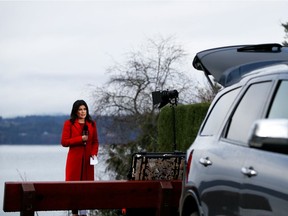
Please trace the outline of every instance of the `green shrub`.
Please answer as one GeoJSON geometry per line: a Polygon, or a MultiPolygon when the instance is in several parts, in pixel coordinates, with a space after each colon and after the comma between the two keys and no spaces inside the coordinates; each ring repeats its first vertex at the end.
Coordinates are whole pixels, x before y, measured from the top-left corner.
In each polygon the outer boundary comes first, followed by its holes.
{"type": "Polygon", "coordinates": [[[182,151],[186,151],[188,147],[192,144],[197,135],[200,126],[208,110],[210,103],[200,103],[198,104],[183,105],[173,106],[175,107],[167,106],[161,109],[158,121],[158,146],[157,151],[175,151],[173,150],[182,151]],[[175,113],[174,118],[175,116],[175,133],[176,139],[174,143],[173,116],[173,112],[175,113]],[[176,145],[176,150],[175,147],[175,143],[176,145]]]}

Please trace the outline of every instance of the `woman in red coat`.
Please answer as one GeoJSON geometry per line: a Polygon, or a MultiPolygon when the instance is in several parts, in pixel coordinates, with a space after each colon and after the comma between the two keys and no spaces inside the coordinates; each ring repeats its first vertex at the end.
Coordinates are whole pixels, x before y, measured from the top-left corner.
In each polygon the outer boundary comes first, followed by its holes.
{"type": "MultiPolygon", "coordinates": [[[[61,143],[63,147],[69,147],[66,164],[66,181],[94,180],[94,166],[90,164],[90,157],[95,158],[98,154],[98,147],[99,147],[97,131],[96,122],[92,120],[91,116],[89,114],[88,106],[84,100],[76,100],[73,105],[70,117],[70,119],[65,121],[62,133],[61,143]]],[[[73,215],[77,215],[77,210],[73,211],[73,215]]]]}

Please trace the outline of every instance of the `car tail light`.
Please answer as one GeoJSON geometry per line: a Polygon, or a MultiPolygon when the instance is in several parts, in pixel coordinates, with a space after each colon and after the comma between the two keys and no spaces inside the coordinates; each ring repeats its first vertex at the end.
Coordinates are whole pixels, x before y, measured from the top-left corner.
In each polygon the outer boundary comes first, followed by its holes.
{"type": "Polygon", "coordinates": [[[194,150],[192,150],[189,155],[186,167],[186,177],[185,175],[186,179],[186,183],[188,180],[188,178],[191,166],[193,151],[194,150]]]}

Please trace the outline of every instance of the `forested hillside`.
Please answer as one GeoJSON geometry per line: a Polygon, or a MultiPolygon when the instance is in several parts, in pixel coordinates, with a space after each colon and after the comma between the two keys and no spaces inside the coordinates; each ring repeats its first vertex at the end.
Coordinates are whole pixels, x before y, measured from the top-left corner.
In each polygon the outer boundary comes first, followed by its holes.
{"type": "MultiPolygon", "coordinates": [[[[62,115],[60,116],[30,116],[11,118],[0,118],[0,144],[59,144],[60,142],[62,129],[64,121],[70,117],[68,116],[62,115]]],[[[97,119],[98,136],[100,144],[120,144],[128,140],[134,139],[135,137],[136,130],[132,131],[126,126],[120,122],[116,125],[112,123],[112,117],[101,117],[97,119]],[[125,130],[126,127],[129,130],[125,130]]]]}

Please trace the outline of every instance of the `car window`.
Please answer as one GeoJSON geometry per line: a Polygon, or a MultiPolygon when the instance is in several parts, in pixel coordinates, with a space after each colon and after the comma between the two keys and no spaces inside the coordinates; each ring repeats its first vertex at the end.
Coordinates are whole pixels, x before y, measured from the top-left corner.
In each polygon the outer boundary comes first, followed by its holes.
{"type": "Polygon", "coordinates": [[[247,144],[248,137],[249,135],[249,131],[252,125],[255,120],[261,118],[261,112],[264,106],[268,96],[272,83],[273,82],[263,82],[261,83],[257,83],[250,86],[242,98],[235,111],[231,119],[226,138],[233,140],[242,142],[247,144]]]}
{"type": "Polygon", "coordinates": [[[220,127],[223,122],[224,118],[232,104],[235,98],[238,93],[240,88],[239,88],[232,90],[224,94],[218,99],[210,113],[208,118],[201,132],[201,135],[206,136],[211,136],[218,132],[218,131],[220,127]]]}
{"type": "Polygon", "coordinates": [[[273,101],[270,111],[268,115],[268,118],[288,118],[288,102],[287,98],[288,90],[288,81],[282,81],[280,84],[276,94],[273,101]]]}

